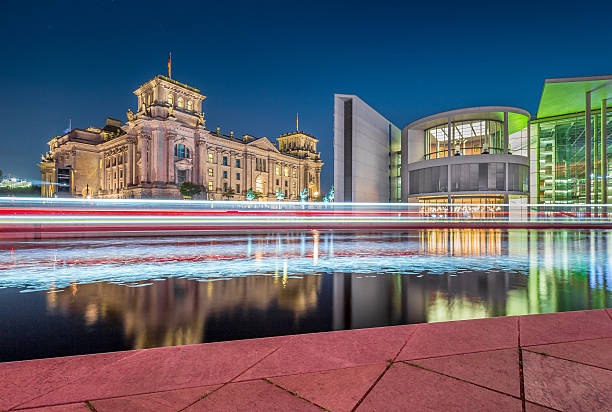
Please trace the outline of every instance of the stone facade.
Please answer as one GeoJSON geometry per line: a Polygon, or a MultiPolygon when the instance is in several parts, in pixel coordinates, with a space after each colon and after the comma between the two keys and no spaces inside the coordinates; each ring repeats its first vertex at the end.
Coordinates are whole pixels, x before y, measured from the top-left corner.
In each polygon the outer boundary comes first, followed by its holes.
{"type": "Polygon", "coordinates": [[[230,199],[244,200],[249,189],[263,194],[262,200],[276,200],[279,190],[286,200],[299,200],[300,191],[307,188],[310,198],[320,195],[320,173],[323,165],[316,147],[318,141],[314,136],[298,131],[281,135],[278,139],[278,148],[265,137],[257,138],[247,135],[237,137],[206,129],[206,122],[202,113],[202,103],[205,98],[198,90],[164,76],[159,75],[138,88],[134,93],[138,100],[137,112],[127,111],[128,122],[124,123],[108,117],[103,128],[74,129],[62,136],[55,137],[48,142],[50,149],[39,164],[43,183],[42,196],[98,197],[103,198],[180,198],[179,187],[182,182],[187,181],[204,186],[204,197],[213,200],[226,199],[231,189],[235,193],[230,199]]]}

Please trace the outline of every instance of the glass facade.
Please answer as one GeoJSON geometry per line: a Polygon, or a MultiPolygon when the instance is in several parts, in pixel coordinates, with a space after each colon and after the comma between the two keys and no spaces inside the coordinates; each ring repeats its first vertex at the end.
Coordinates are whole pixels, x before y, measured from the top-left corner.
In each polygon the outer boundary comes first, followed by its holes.
{"type": "MultiPolygon", "coordinates": [[[[532,122],[531,133],[532,168],[536,168],[531,184],[535,184],[534,193],[537,200],[532,197],[532,202],[543,203],[563,203],[574,204],[586,202],[586,160],[585,115],[567,116],[550,119],[539,119],[532,122]]],[[[607,171],[601,171],[601,118],[599,113],[594,112],[591,117],[591,130],[592,134],[591,145],[591,203],[610,203],[612,192],[612,170],[610,166],[612,154],[612,111],[608,109],[607,117],[606,156],[607,171]],[[608,199],[602,199],[602,176],[604,172],[607,177],[607,191],[608,199]]]]}
{"type": "MultiPolygon", "coordinates": [[[[504,126],[503,122],[494,120],[468,120],[470,121],[452,122],[450,126],[451,155],[460,155],[491,154],[501,154],[505,153],[504,142],[504,126]]],[[[425,160],[444,157],[448,157],[448,137],[449,129],[448,124],[442,124],[425,130],[425,160]]],[[[520,147],[522,145],[526,153],[527,142],[525,133],[518,132],[513,134],[514,136],[515,146],[520,147]],[[524,133],[524,142],[521,140],[524,133]]]]}
{"type": "MultiPolygon", "coordinates": [[[[508,191],[528,193],[528,166],[514,163],[508,163],[508,186],[506,190],[506,163],[500,162],[493,162],[489,163],[468,163],[451,165],[450,182],[450,192],[475,191],[508,191]]],[[[415,194],[447,192],[449,188],[448,165],[441,165],[409,171],[409,194],[415,194]]]]}
{"type": "Polygon", "coordinates": [[[390,191],[389,202],[401,202],[401,130],[389,124],[388,134],[389,142],[389,185],[390,191]]]}

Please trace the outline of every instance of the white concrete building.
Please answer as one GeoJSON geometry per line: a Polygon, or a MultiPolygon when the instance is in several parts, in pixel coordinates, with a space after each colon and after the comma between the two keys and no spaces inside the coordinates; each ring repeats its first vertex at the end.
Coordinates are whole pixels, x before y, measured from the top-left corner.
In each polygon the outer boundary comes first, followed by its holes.
{"type": "Polygon", "coordinates": [[[529,194],[528,184],[529,156],[529,113],[520,108],[501,106],[488,106],[459,109],[432,115],[410,123],[400,132],[398,128],[355,95],[336,94],[334,104],[334,178],[338,201],[369,202],[394,202],[492,204],[527,202],[529,194]]]}
{"type": "Polygon", "coordinates": [[[398,201],[400,196],[399,163],[401,130],[355,95],[334,94],[334,181],[336,201],[369,202],[381,202],[398,201]]]}
{"type": "Polygon", "coordinates": [[[402,181],[402,201],[425,203],[500,204],[522,199],[526,202],[529,194],[528,185],[529,162],[528,158],[529,112],[519,108],[502,106],[484,106],[454,110],[429,116],[410,123],[402,131],[402,181]]]}

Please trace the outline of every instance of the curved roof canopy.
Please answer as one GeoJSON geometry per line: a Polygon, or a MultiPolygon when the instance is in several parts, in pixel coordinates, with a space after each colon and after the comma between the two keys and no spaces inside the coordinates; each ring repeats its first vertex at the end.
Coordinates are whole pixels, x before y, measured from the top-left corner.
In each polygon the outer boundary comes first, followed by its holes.
{"type": "Polygon", "coordinates": [[[456,122],[472,120],[491,120],[504,121],[504,112],[508,113],[508,130],[510,134],[523,129],[527,126],[530,115],[526,110],[520,108],[508,106],[479,106],[452,110],[431,115],[408,124],[404,129],[410,129],[423,130],[448,123],[449,117],[451,122],[456,122]]]}
{"type": "MultiPolygon", "coordinates": [[[[612,75],[607,75],[603,76],[596,76],[546,79],[543,90],[537,114],[537,118],[541,118],[583,112],[586,108],[586,92],[591,91],[591,109],[600,109],[602,99],[612,98],[612,75]]],[[[607,103],[609,107],[611,102],[607,103]]]]}

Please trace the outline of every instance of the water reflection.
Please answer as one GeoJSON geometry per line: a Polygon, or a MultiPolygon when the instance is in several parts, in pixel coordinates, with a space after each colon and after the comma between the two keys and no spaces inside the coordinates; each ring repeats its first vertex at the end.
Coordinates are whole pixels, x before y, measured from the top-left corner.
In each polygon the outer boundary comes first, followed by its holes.
{"type": "Polygon", "coordinates": [[[0,329],[5,334],[0,342],[0,360],[6,360],[185,344],[232,339],[399,324],[612,307],[611,250],[607,231],[467,230],[427,230],[402,233],[368,233],[356,234],[304,233],[187,239],[137,239],[4,245],[0,252],[0,329]],[[25,345],[29,338],[48,345],[25,345]]]}

